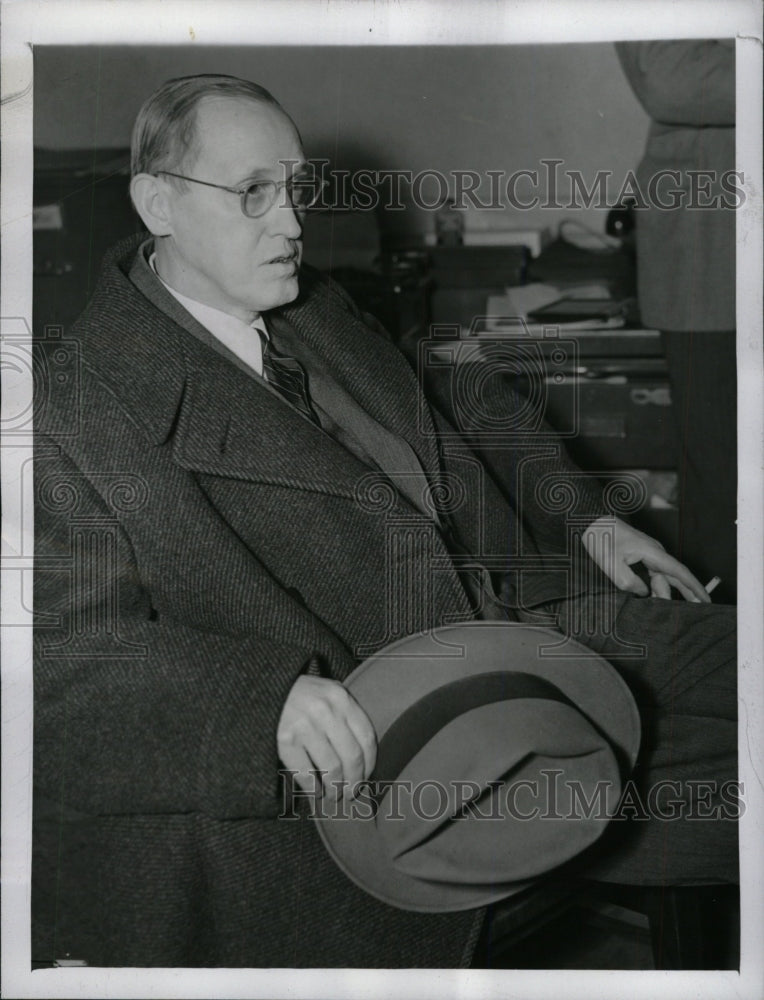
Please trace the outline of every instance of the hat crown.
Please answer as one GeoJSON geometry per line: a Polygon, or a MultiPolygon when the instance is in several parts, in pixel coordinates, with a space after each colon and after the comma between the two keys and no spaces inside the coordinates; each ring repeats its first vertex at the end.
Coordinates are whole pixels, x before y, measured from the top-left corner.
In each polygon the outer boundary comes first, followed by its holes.
{"type": "Polygon", "coordinates": [[[413,911],[446,912],[481,906],[519,891],[534,877],[563,863],[594,842],[603,831],[621,792],[621,775],[634,765],[639,745],[639,717],[632,694],[615,670],[597,654],[549,629],[494,622],[473,622],[441,627],[394,642],[367,659],[344,683],[367,714],[378,737],[379,755],[373,778],[393,783],[375,796],[376,810],[366,805],[356,813],[317,817],[320,836],[338,865],[359,886],[386,903],[413,911]]]}
{"type": "Polygon", "coordinates": [[[574,856],[599,837],[621,794],[621,780],[617,760],[609,743],[571,703],[542,698],[511,698],[482,704],[456,716],[428,739],[384,790],[374,818],[380,846],[394,868],[420,879],[466,885],[486,885],[509,882],[538,875],[574,856]]]}

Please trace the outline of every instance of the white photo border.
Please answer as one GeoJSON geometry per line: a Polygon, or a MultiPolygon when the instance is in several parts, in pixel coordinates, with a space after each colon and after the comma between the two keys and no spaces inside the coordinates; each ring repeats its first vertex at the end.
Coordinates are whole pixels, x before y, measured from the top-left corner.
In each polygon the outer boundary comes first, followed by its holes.
{"type": "MultiPolygon", "coordinates": [[[[466,4],[440,0],[221,0],[214,4],[193,0],[25,0],[2,4],[2,336],[14,333],[16,319],[32,316],[32,45],[153,44],[188,46],[235,45],[458,45],[592,42],[654,38],[733,37],[737,39],[737,165],[745,174],[746,203],[737,213],[739,534],[740,778],[744,781],[746,813],[741,823],[741,972],[502,971],[494,970],[192,970],[70,968],[30,971],[30,889],[32,698],[31,669],[31,628],[2,628],[3,761],[2,784],[2,977],[5,997],[327,997],[484,998],[510,996],[533,998],[692,997],[718,999],[762,996],[764,923],[764,784],[762,738],[764,723],[762,509],[764,374],[762,363],[762,8],[758,0],[629,0],[491,0],[466,4]]],[[[32,548],[30,495],[19,496],[20,471],[31,456],[31,440],[2,439],[3,534],[2,599],[4,622],[19,601],[18,584],[32,548]]],[[[3,407],[17,411],[31,401],[31,380],[3,370],[3,407]]]]}

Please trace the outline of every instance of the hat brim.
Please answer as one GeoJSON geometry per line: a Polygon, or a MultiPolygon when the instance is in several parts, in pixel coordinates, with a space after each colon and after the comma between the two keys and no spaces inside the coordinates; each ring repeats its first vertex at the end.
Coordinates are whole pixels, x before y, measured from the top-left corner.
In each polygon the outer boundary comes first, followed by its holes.
{"type": "MultiPolygon", "coordinates": [[[[454,680],[494,670],[520,671],[541,677],[558,687],[606,735],[624,771],[634,766],[640,742],[640,719],[632,694],[620,676],[602,657],[572,640],[565,640],[564,655],[554,655],[554,646],[559,646],[561,635],[546,628],[501,622],[471,622],[439,628],[393,642],[366,659],[346,680],[344,684],[369,717],[380,739],[395,719],[411,705],[435,689],[454,680]]],[[[403,909],[421,912],[452,912],[483,906],[510,896],[532,884],[533,879],[508,883],[475,885],[424,881],[396,869],[382,849],[374,820],[353,817],[352,803],[315,819],[319,834],[336,864],[355,883],[381,901],[403,909]]]]}

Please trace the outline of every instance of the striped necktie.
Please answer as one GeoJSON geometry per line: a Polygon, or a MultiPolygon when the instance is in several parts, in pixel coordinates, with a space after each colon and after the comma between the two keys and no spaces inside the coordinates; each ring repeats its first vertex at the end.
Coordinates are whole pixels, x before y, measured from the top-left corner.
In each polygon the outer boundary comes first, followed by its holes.
{"type": "Polygon", "coordinates": [[[261,339],[263,372],[269,384],[299,411],[320,427],[320,422],[316,413],[311,405],[308,389],[308,377],[302,365],[296,358],[280,354],[275,348],[270,337],[259,327],[255,327],[261,339]]]}

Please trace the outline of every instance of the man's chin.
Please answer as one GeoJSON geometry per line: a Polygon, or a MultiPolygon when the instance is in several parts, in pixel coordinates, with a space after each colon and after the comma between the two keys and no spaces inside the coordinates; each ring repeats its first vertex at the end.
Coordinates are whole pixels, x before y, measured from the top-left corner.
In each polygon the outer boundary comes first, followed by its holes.
{"type": "Polygon", "coordinates": [[[269,305],[261,307],[264,312],[267,309],[278,309],[279,306],[285,306],[294,301],[300,293],[300,285],[296,273],[293,277],[287,278],[275,283],[272,292],[268,297],[270,301],[269,305]]]}
{"type": "Polygon", "coordinates": [[[299,286],[298,273],[275,282],[273,292],[271,304],[263,308],[263,312],[267,309],[274,309],[292,302],[299,296],[299,286]]]}
{"type": "Polygon", "coordinates": [[[290,273],[270,274],[265,281],[261,272],[257,275],[246,290],[242,289],[237,297],[239,303],[246,308],[258,312],[265,312],[293,302],[298,296],[300,291],[299,270],[294,270],[290,273]]]}

